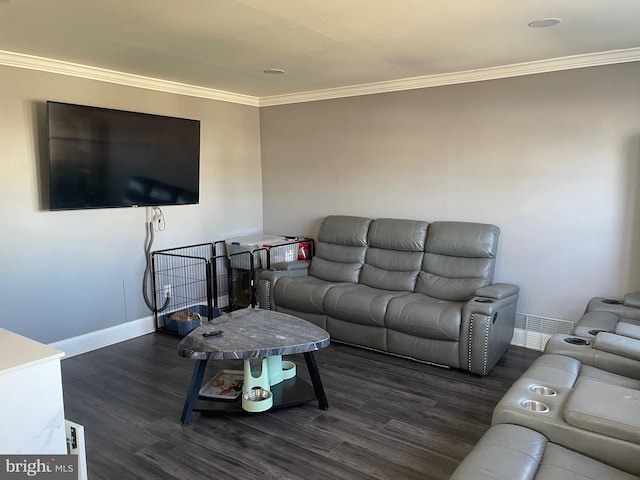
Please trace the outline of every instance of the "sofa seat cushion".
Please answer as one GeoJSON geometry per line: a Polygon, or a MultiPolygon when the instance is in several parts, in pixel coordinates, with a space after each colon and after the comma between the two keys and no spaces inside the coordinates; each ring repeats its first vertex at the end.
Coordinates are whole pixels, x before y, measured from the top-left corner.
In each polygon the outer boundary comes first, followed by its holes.
{"type": "Polygon", "coordinates": [[[458,341],[459,337],[463,304],[459,302],[438,299],[419,293],[414,293],[392,299],[388,306],[385,321],[386,326],[390,329],[409,334],[413,336],[438,340],[458,341]]]}
{"type": "Polygon", "coordinates": [[[452,480],[590,480],[598,479],[619,480],[637,480],[637,477],[548,441],[545,436],[530,429],[515,425],[504,424],[491,427],[480,440],[450,478],[452,480]]]}
{"type": "Polygon", "coordinates": [[[276,304],[280,307],[296,311],[308,313],[324,313],[323,308],[323,304],[326,293],[332,288],[338,285],[349,285],[345,283],[330,282],[311,276],[305,277],[286,277],[279,279],[274,288],[273,297],[276,304]]]}
{"type": "Polygon", "coordinates": [[[323,305],[324,311],[328,316],[360,324],[384,327],[387,306],[392,299],[409,294],[405,292],[383,290],[360,284],[350,284],[334,287],[327,291],[323,305]]]}
{"type": "Polygon", "coordinates": [[[564,411],[564,418],[569,424],[581,429],[640,444],[640,394],[639,390],[607,384],[587,378],[581,378],[577,383],[564,411]]]}

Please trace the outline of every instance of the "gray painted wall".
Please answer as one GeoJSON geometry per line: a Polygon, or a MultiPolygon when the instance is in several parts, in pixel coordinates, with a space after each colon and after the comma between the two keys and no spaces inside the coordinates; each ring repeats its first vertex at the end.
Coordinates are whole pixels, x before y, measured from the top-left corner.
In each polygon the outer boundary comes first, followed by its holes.
{"type": "Polygon", "coordinates": [[[493,223],[503,229],[495,281],[518,283],[522,290],[518,312],[576,321],[591,296],[604,295],[622,296],[626,292],[640,289],[639,215],[640,109],[640,62],[468,84],[262,108],[260,112],[265,231],[315,235],[322,217],[329,213],[434,220],[457,220],[493,223]]]}
{"type": "Polygon", "coordinates": [[[45,343],[54,342],[146,317],[150,314],[143,301],[141,291],[144,257],[146,208],[49,212],[41,208],[40,165],[46,153],[45,100],[51,100],[191,118],[201,120],[201,198],[198,206],[163,207],[167,225],[165,231],[156,233],[154,250],[223,239],[262,230],[262,197],[258,108],[157,92],[89,80],[10,67],[0,67],[0,222],[2,229],[0,240],[0,269],[0,327],[7,329],[45,343]]]}
{"type": "Polygon", "coordinates": [[[638,199],[640,148],[640,64],[634,63],[469,84],[263,108],[249,107],[10,67],[0,67],[0,219],[2,223],[0,293],[3,305],[0,326],[47,344],[149,316],[141,295],[146,209],[128,209],[52,212],[41,209],[40,163],[45,152],[43,118],[46,99],[200,119],[202,123],[201,203],[196,206],[166,207],[167,231],[156,233],[155,249],[209,241],[261,231],[283,233],[315,235],[322,217],[330,213],[437,220],[446,219],[496,223],[503,231],[495,280],[518,283],[522,289],[520,313],[576,320],[590,296],[617,295],[640,289],[638,199]]]}

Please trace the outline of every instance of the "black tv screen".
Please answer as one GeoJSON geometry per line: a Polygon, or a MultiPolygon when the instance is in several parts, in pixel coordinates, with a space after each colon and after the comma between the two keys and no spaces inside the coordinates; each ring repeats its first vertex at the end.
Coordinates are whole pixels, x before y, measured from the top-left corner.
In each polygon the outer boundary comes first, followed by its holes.
{"type": "Polygon", "coordinates": [[[47,101],[50,210],[195,204],[199,202],[200,122],[195,120],[47,101]]]}

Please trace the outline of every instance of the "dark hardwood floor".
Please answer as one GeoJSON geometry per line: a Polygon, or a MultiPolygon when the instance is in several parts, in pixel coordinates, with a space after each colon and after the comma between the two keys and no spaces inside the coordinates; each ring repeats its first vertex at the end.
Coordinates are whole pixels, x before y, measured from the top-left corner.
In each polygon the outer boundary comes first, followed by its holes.
{"type": "MultiPolygon", "coordinates": [[[[178,356],[176,348],[179,339],[162,333],[154,333],[65,360],[62,365],[66,417],[85,426],[89,480],[168,479],[226,479],[230,480],[313,479],[447,479],[489,426],[493,408],[507,389],[540,353],[513,346],[487,377],[481,377],[460,371],[446,369],[335,343],[315,354],[329,402],[329,410],[321,411],[315,403],[256,414],[241,414],[213,417],[195,413],[191,424],[184,426],[179,421],[187,388],[194,362],[178,356]]],[[[212,378],[220,368],[241,368],[240,362],[210,362],[205,378],[212,378]]],[[[287,356],[298,364],[298,376],[308,379],[303,355],[287,356]]]]}

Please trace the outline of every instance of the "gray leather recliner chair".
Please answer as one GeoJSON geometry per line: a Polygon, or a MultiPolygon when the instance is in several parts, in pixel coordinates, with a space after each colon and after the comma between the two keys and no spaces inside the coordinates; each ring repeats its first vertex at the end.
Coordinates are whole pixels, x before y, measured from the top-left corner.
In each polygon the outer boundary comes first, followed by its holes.
{"type": "Polygon", "coordinates": [[[548,342],[544,352],[512,386],[495,408],[491,427],[451,477],[455,480],[472,479],[526,479],[547,480],[608,479],[623,480],[640,478],[640,327],[638,323],[640,307],[638,294],[628,294],[622,302],[598,297],[590,300],[585,313],[570,335],[555,334],[548,342]]]}
{"type": "Polygon", "coordinates": [[[640,380],[623,376],[583,364],[577,359],[560,355],[546,354],[537,359],[523,375],[517,380],[503,397],[494,410],[492,424],[514,424],[526,427],[541,433],[551,442],[563,446],[588,457],[634,475],[640,475],[640,380]]]}
{"type": "Polygon", "coordinates": [[[588,304],[584,315],[579,319],[570,335],[558,334],[552,336],[548,341],[545,347],[545,353],[563,355],[578,359],[582,364],[591,366],[627,377],[640,379],[640,293],[626,294],[622,301],[598,297],[591,299],[588,304]]]}
{"type": "Polygon", "coordinates": [[[552,442],[544,435],[531,429],[517,425],[499,424],[490,428],[456,470],[449,480],[586,480],[593,479],[612,480],[638,480],[638,477],[552,442]]]}
{"type": "Polygon", "coordinates": [[[619,328],[623,329],[630,325],[635,326],[640,330],[640,293],[627,293],[622,300],[599,297],[592,298],[588,303],[583,316],[578,321],[571,334],[581,337],[590,338],[594,337],[601,332],[618,333],[619,328]]]}

